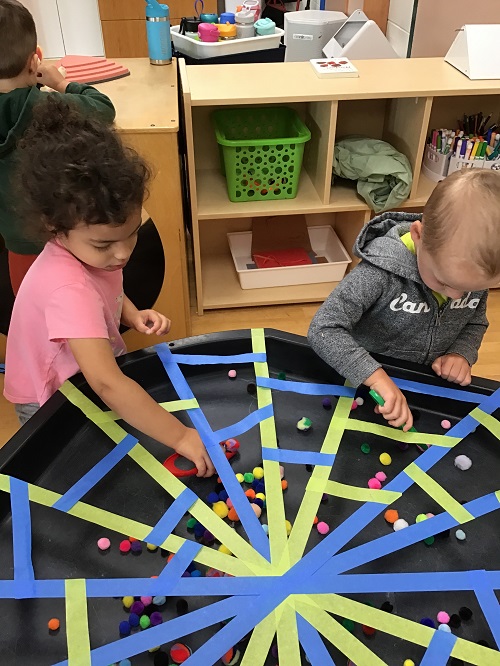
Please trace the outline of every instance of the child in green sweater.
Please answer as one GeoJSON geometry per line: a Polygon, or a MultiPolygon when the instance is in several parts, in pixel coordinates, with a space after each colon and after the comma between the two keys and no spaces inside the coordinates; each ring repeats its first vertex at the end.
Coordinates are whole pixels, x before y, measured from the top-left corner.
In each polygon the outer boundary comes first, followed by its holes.
{"type": "Polygon", "coordinates": [[[17,144],[32,119],[34,105],[48,94],[62,95],[83,113],[96,117],[107,123],[112,123],[115,116],[114,107],[109,98],[88,85],[68,82],[53,64],[43,64],[41,50],[37,43],[35,23],[29,11],[18,0],[0,0],[0,42],[1,46],[0,65],[0,232],[9,253],[9,271],[13,290],[16,295],[24,275],[44,246],[27,238],[15,211],[16,195],[12,190],[10,182],[14,166],[17,144]],[[39,85],[54,89],[54,93],[40,92],[39,85]]]}

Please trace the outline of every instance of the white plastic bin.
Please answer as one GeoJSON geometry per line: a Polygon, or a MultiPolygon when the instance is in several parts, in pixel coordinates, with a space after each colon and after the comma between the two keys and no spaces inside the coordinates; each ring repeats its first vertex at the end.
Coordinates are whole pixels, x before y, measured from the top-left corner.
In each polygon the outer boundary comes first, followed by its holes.
{"type": "Polygon", "coordinates": [[[258,269],[248,268],[253,262],[251,256],[252,232],[239,232],[227,234],[230,250],[242,289],[249,289],[340,281],[344,276],[351,259],[331,226],[308,227],[309,237],[313,251],[320,257],[325,257],[328,263],[299,266],[258,269]]]}
{"type": "Polygon", "coordinates": [[[182,53],[197,59],[209,58],[263,50],[278,48],[281,40],[284,34],[283,30],[276,28],[275,33],[271,35],[222,41],[211,43],[207,42],[203,42],[179,33],[180,26],[171,26],[171,35],[175,49],[182,53]]]}

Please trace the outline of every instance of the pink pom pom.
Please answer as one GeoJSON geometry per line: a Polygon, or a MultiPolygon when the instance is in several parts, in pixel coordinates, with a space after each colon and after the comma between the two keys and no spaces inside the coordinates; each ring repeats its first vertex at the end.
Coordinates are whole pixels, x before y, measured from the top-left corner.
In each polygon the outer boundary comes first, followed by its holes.
{"type": "Polygon", "coordinates": [[[355,401],[354,400],[351,406],[351,411],[357,409],[358,407],[358,403],[355,401]]]}
{"type": "Polygon", "coordinates": [[[441,624],[448,624],[450,620],[450,617],[448,613],[444,611],[440,611],[437,615],[437,619],[440,625],[441,624]]]}
{"type": "Polygon", "coordinates": [[[233,508],[233,504],[231,499],[229,497],[226,501],[226,504],[228,508],[233,508]]]}
{"type": "Polygon", "coordinates": [[[451,423],[449,420],[445,419],[444,418],[441,422],[441,425],[443,429],[447,429],[446,430],[451,428],[451,423]]]}
{"type": "Polygon", "coordinates": [[[371,489],[375,489],[380,490],[382,487],[381,482],[376,478],[370,478],[368,482],[368,487],[371,489]]]}
{"type": "Polygon", "coordinates": [[[151,605],[153,598],[150,596],[142,596],[140,599],[141,601],[144,605],[145,606],[151,605]]]}
{"type": "Polygon", "coordinates": [[[385,482],[387,478],[387,476],[384,472],[380,471],[375,474],[375,478],[379,481],[381,482],[385,482]]]}
{"type": "Polygon", "coordinates": [[[324,535],[328,533],[330,528],[329,527],[325,522],[318,522],[317,526],[317,530],[320,534],[324,535]]]}
{"type": "Polygon", "coordinates": [[[111,543],[109,539],[104,537],[98,540],[97,543],[98,548],[102,551],[104,551],[110,548],[111,543]]]}
{"type": "Polygon", "coordinates": [[[232,369],[228,371],[228,377],[232,379],[236,378],[237,374],[236,370],[232,369]]]}
{"type": "Polygon", "coordinates": [[[431,513],[427,513],[426,515],[428,519],[429,518],[435,517],[435,514],[431,513]]]}

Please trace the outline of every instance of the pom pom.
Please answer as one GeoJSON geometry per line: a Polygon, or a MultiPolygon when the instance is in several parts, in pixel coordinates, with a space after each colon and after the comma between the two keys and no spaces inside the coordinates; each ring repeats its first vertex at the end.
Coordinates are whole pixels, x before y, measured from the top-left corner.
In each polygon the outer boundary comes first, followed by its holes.
{"type": "Polygon", "coordinates": [[[206,499],[207,499],[207,503],[212,504],[214,504],[220,500],[218,493],[212,492],[210,493],[209,493],[206,499]]]}
{"type": "Polygon", "coordinates": [[[439,623],[438,630],[443,631],[447,633],[451,633],[451,630],[448,624],[444,623],[440,624],[439,623]]]}
{"type": "Polygon", "coordinates": [[[410,659],[406,659],[403,664],[403,666],[415,666],[415,662],[414,661],[410,659]]]}
{"type": "Polygon", "coordinates": [[[57,631],[60,627],[60,620],[57,618],[51,618],[48,622],[48,629],[51,631],[57,631]]]}
{"type": "Polygon", "coordinates": [[[461,619],[465,621],[469,621],[472,617],[473,613],[472,612],[469,608],[464,606],[459,609],[459,615],[461,619]]]}
{"type": "Polygon", "coordinates": [[[158,546],[154,544],[148,543],[146,545],[148,551],[153,552],[155,552],[158,548],[158,546]]]}
{"type": "Polygon", "coordinates": [[[131,547],[131,542],[128,540],[124,540],[120,542],[119,547],[120,552],[124,553],[128,553],[130,551],[131,547]]]}
{"type": "Polygon", "coordinates": [[[223,544],[221,544],[218,549],[218,551],[227,555],[232,555],[232,552],[223,544]]]}
{"type": "Polygon", "coordinates": [[[427,626],[431,628],[435,629],[435,625],[434,621],[431,618],[425,617],[420,620],[420,624],[427,626]]]}
{"type": "Polygon", "coordinates": [[[431,518],[435,517],[435,514],[431,513],[424,514],[426,515],[426,518],[431,518]]]}
{"type": "Polygon", "coordinates": [[[321,535],[325,535],[329,532],[329,528],[328,524],[322,521],[316,525],[317,530],[321,535]]]}
{"type": "Polygon", "coordinates": [[[232,500],[228,497],[228,498],[225,502],[228,508],[228,509],[233,508],[234,504],[233,506],[232,500]]]}
{"type": "Polygon", "coordinates": [[[252,473],[250,472],[248,472],[244,474],[244,482],[247,483],[251,483],[254,481],[254,477],[252,473]]]}
{"type": "Polygon", "coordinates": [[[257,504],[253,503],[252,502],[251,507],[258,519],[261,515],[262,514],[262,510],[260,506],[257,504]]]}
{"type": "Polygon", "coordinates": [[[380,471],[375,474],[375,478],[381,482],[382,483],[386,481],[387,477],[387,476],[384,472],[380,471]]]}
{"type": "Polygon", "coordinates": [[[170,651],[170,655],[171,659],[176,663],[174,664],[180,664],[185,662],[191,655],[191,649],[187,646],[180,643],[176,643],[171,647],[170,651]]]}
{"type": "Polygon", "coordinates": [[[424,544],[428,546],[430,546],[434,543],[435,539],[434,536],[430,536],[425,539],[424,540],[424,544]]]}
{"type": "Polygon", "coordinates": [[[328,398],[324,398],[322,402],[322,405],[325,410],[330,410],[332,407],[332,403],[330,399],[328,398]]]}
{"type": "Polygon", "coordinates": [[[361,450],[364,454],[368,454],[371,452],[371,448],[369,444],[367,443],[363,443],[360,448],[361,448],[361,450]]]}
{"type": "Polygon", "coordinates": [[[391,464],[392,463],[392,459],[390,455],[388,453],[384,452],[385,453],[380,454],[379,459],[380,463],[383,465],[387,466],[391,464]]]}
{"type": "Polygon", "coordinates": [[[197,523],[197,520],[194,518],[192,517],[188,519],[186,524],[188,529],[193,530],[197,523]]]}
{"type": "Polygon", "coordinates": [[[424,514],[418,514],[416,518],[416,523],[418,523],[422,522],[427,519],[427,516],[424,514]]]}
{"type": "Polygon", "coordinates": [[[282,490],[286,490],[288,487],[288,483],[286,479],[282,479],[281,482],[281,486],[282,490]]]}
{"type": "Polygon", "coordinates": [[[237,513],[234,508],[229,509],[228,514],[228,519],[232,522],[237,522],[239,521],[239,517],[237,513]]]}
{"type": "Polygon", "coordinates": [[[441,427],[446,430],[450,429],[451,427],[451,423],[449,420],[445,419],[444,418],[441,422],[441,427]]]}
{"type": "Polygon", "coordinates": [[[237,374],[236,370],[232,369],[228,371],[228,377],[231,379],[235,379],[237,375],[237,374]]]}
{"type": "Polygon", "coordinates": [[[139,626],[140,619],[138,615],[134,613],[130,613],[129,618],[128,620],[131,627],[134,628],[139,626]]]}
{"type": "Polygon", "coordinates": [[[350,408],[351,410],[352,411],[356,409],[357,409],[358,405],[359,404],[355,401],[353,401],[350,408]]]}
{"type": "Polygon", "coordinates": [[[222,664],[225,666],[235,666],[239,662],[240,656],[240,651],[235,648],[231,648],[221,659],[222,664]]]}
{"type": "Polygon", "coordinates": [[[240,473],[238,473],[236,474],[236,478],[240,484],[244,482],[244,475],[240,473]]]}
{"type": "Polygon", "coordinates": [[[247,386],[247,392],[251,395],[255,395],[257,392],[257,388],[255,383],[248,383],[247,386]]]}
{"type": "Polygon", "coordinates": [[[362,406],[364,403],[364,399],[361,397],[357,397],[355,400],[358,405],[358,406],[362,406]]]}
{"type": "Polygon", "coordinates": [[[135,541],[131,543],[131,550],[134,554],[138,554],[142,553],[142,545],[140,541],[135,541]]]}
{"type": "Polygon", "coordinates": [[[194,533],[197,538],[202,538],[203,535],[205,531],[205,529],[203,525],[200,524],[202,523],[197,523],[194,529],[194,533]]]}
{"type": "Polygon", "coordinates": [[[362,625],[362,629],[363,633],[367,636],[371,636],[375,634],[376,630],[374,628],[364,625],[362,625]]]}
{"type": "Polygon", "coordinates": [[[393,609],[393,605],[388,601],[384,601],[380,608],[380,609],[385,612],[392,613],[393,609]]]}
{"type": "Polygon", "coordinates": [[[119,634],[122,636],[129,636],[131,632],[131,627],[128,621],[121,621],[119,624],[119,634]]]}
{"type": "Polygon", "coordinates": [[[406,442],[397,442],[397,445],[398,447],[401,451],[405,451],[409,449],[409,444],[406,442]]]}
{"type": "Polygon", "coordinates": [[[256,499],[258,499],[264,501],[265,501],[266,498],[264,493],[256,493],[256,499]]]}
{"type": "Polygon", "coordinates": [[[258,505],[262,510],[264,507],[264,501],[260,499],[256,498],[252,500],[252,503],[258,505]]]}
{"type": "Polygon", "coordinates": [[[398,511],[393,509],[388,509],[384,514],[384,518],[388,523],[393,524],[398,520],[399,516],[398,511]]]}
{"type": "Polygon", "coordinates": [[[351,619],[345,618],[343,618],[341,624],[342,622],[343,627],[349,631],[349,632],[353,633],[355,628],[355,623],[351,619]]]}
{"type": "Polygon", "coordinates": [[[245,496],[246,496],[250,499],[254,499],[256,496],[255,490],[253,489],[247,489],[249,490],[245,491],[245,496]]]}
{"type": "Polygon", "coordinates": [[[176,605],[176,611],[179,616],[181,616],[187,614],[189,609],[187,600],[181,598],[177,600],[176,605]]]}
{"type": "Polygon", "coordinates": [[[109,549],[111,545],[109,538],[103,537],[98,540],[97,543],[99,550],[104,551],[109,549]]]}
{"type": "Polygon", "coordinates": [[[394,531],[399,531],[403,529],[408,527],[408,523],[406,520],[399,518],[400,519],[396,520],[393,526],[394,531]]]}
{"type": "Polygon", "coordinates": [[[454,463],[457,468],[462,471],[465,471],[469,469],[472,465],[472,461],[468,456],[464,455],[460,455],[455,458],[454,463]]]}
{"type": "Polygon", "coordinates": [[[282,465],[279,466],[280,474],[280,479],[283,479],[285,475],[285,473],[284,466],[282,465]]]}
{"type": "Polygon", "coordinates": [[[169,666],[170,662],[168,656],[165,652],[161,651],[159,651],[155,654],[153,662],[154,666],[169,666]]]}
{"type": "Polygon", "coordinates": [[[149,627],[151,623],[150,619],[148,615],[142,615],[140,618],[140,626],[143,630],[149,628],[149,627]]]}
{"type": "Polygon", "coordinates": [[[162,623],[163,619],[161,613],[157,611],[156,611],[151,614],[150,618],[151,626],[156,626],[162,623]]]}
{"type": "Polygon", "coordinates": [[[224,444],[226,451],[233,452],[237,451],[240,447],[240,444],[238,440],[234,438],[228,438],[224,443],[224,444]]]}
{"type": "Polygon", "coordinates": [[[141,616],[144,611],[144,604],[140,601],[134,601],[130,609],[130,612],[141,616]]]}
{"type": "Polygon", "coordinates": [[[287,535],[290,535],[292,529],[292,525],[289,520],[285,520],[285,524],[287,535]]]}
{"type": "Polygon", "coordinates": [[[308,431],[312,426],[312,422],[309,418],[305,417],[303,417],[297,422],[297,426],[296,426],[299,431],[304,432],[308,431]]]}
{"type": "Polygon", "coordinates": [[[209,568],[206,572],[206,577],[212,577],[214,578],[223,577],[223,573],[219,570],[214,568],[209,568]]]}
{"type": "Polygon", "coordinates": [[[460,627],[461,625],[461,619],[459,615],[457,614],[451,614],[450,618],[448,623],[450,627],[456,629],[460,627]]]}
{"type": "Polygon", "coordinates": [[[153,604],[156,606],[161,606],[165,604],[166,602],[166,597],[162,595],[157,595],[153,597],[153,604]]]}
{"type": "Polygon", "coordinates": [[[260,492],[261,493],[263,494],[265,491],[265,486],[263,482],[259,482],[255,487],[254,489],[256,493],[256,496],[258,496],[260,492]]]}
{"type": "Polygon", "coordinates": [[[377,478],[370,478],[368,482],[368,487],[371,489],[379,490],[383,487],[382,486],[380,482],[377,478]]]}
{"type": "Polygon", "coordinates": [[[450,617],[448,613],[444,611],[439,611],[437,614],[437,620],[439,624],[448,624],[450,619],[450,617]]]}
{"type": "Polygon", "coordinates": [[[132,666],[131,661],[128,659],[124,659],[119,662],[118,666],[132,666]]]}
{"type": "Polygon", "coordinates": [[[267,534],[269,533],[269,529],[267,524],[262,524],[262,528],[266,535],[267,534]]]}
{"type": "Polygon", "coordinates": [[[255,467],[252,472],[254,476],[255,479],[262,479],[264,476],[264,469],[261,467],[255,467]]]}
{"type": "Polygon", "coordinates": [[[466,534],[463,530],[459,529],[457,529],[455,533],[456,538],[460,541],[464,541],[466,538],[466,534]]]}
{"type": "Polygon", "coordinates": [[[134,602],[134,597],[130,596],[126,596],[122,598],[122,603],[125,609],[130,609],[134,602]]]}

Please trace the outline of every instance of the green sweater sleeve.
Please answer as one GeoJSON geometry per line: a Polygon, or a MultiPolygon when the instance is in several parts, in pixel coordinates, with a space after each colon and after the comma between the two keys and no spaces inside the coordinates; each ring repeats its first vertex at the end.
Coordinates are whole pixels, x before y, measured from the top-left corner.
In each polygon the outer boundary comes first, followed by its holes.
{"type": "MultiPolygon", "coordinates": [[[[111,124],[115,118],[115,110],[113,104],[109,98],[92,86],[86,84],[72,83],[68,84],[65,93],[61,94],[65,99],[70,98],[71,102],[76,105],[81,112],[90,115],[96,114],[102,121],[111,124]]],[[[49,93],[52,94],[60,94],[58,93],[49,93]]]]}

